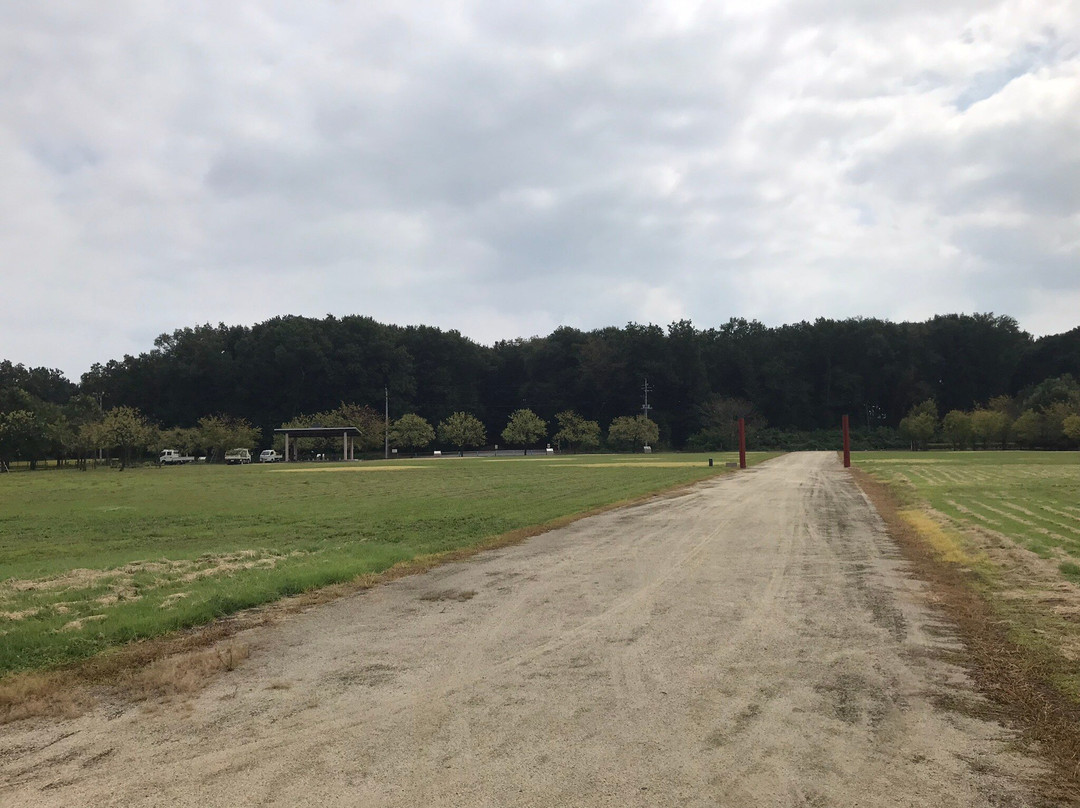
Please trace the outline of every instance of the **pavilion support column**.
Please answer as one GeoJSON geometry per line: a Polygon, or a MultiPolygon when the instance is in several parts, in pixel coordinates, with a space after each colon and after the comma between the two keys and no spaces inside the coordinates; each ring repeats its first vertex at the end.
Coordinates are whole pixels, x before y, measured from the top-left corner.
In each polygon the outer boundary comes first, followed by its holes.
{"type": "Polygon", "coordinates": [[[348,460],[348,434],[343,432],[343,460],[348,460]]]}
{"type": "Polygon", "coordinates": [[[285,431],[284,436],[284,458],[285,462],[289,462],[290,458],[289,433],[285,431]]]}

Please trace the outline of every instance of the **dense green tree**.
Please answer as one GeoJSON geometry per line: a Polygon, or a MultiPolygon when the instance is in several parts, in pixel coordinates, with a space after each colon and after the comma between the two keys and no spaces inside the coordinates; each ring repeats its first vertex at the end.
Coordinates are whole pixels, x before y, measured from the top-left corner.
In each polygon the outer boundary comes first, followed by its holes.
{"type": "Polygon", "coordinates": [[[1068,375],[1075,379],[1080,378],[1080,326],[1066,333],[1042,337],[1033,343],[1025,353],[1023,361],[1014,379],[1014,386],[1022,389],[1029,388],[1043,381],[1068,375]]]}
{"type": "Polygon", "coordinates": [[[173,427],[159,431],[152,445],[153,449],[159,453],[165,449],[175,449],[182,455],[193,455],[202,447],[203,432],[197,428],[173,427]]]}
{"type": "Polygon", "coordinates": [[[391,442],[394,446],[414,451],[424,448],[435,440],[435,431],[427,420],[414,413],[407,413],[395,421],[391,429],[390,438],[391,442]]]}
{"type": "Polygon", "coordinates": [[[1080,400],[1076,401],[1058,401],[1051,404],[1043,410],[1041,414],[1044,420],[1045,445],[1052,447],[1064,447],[1068,442],[1065,436],[1064,423],[1071,416],[1080,414],[1080,400]]]}
{"type": "Polygon", "coordinates": [[[951,410],[945,416],[942,423],[942,433],[946,440],[951,444],[954,449],[963,449],[969,444],[972,434],[971,418],[968,413],[958,410],[951,410]]]}
{"type": "Polygon", "coordinates": [[[46,425],[29,410],[18,409],[0,413],[0,470],[6,471],[14,459],[29,460],[32,469],[46,448],[48,438],[46,425]]]}
{"type": "MultiPolygon", "coordinates": [[[[73,441],[78,445],[80,458],[83,459],[95,453],[101,453],[109,447],[105,432],[103,420],[92,421],[81,424],[73,441]]],[[[85,468],[85,462],[81,462],[81,467],[85,468]]]]}
{"type": "Polygon", "coordinates": [[[1028,409],[1021,413],[1012,424],[1012,434],[1018,444],[1027,447],[1032,447],[1041,443],[1045,436],[1045,428],[1044,419],[1034,410],[1028,409]]]}
{"type": "Polygon", "coordinates": [[[899,424],[900,434],[910,441],[913,449],[924,449],[935,433],[937,422],[934,417],[924,413],[904,417],[899,424]]]}
{"type": "Polygon", "coordinates": [[[899,427],[902,436],[910,441],[913,449],[924,449],[936,432],[938,423],[936,402],[932,399],[927,399],[919,404],[915,405],[901,421],[899,427]]]}
{"type": "Polygon", "coordinates": [[[572,452],[576,449],[590,449],[598,446],[600,438],[600,428],[597,422],[587,420],[572,410],[566,410],[555,415],[558,428],[552,439],[560,450],[565,446],[568,451],[572,452]]]}
{"type": "Polygon", "coordinates": [[[646,446],[655,444],[659,438],[659,432],[657,424],[643,415],[637,416],[624,416],[614,419],[608,429],[608,443],[614,447],[634,450],[646,446]]]}
{"type": "Polygon", "coordinates": [[[455,412],[439,423],[437,431],[439,441],[446,445],[456,447],[461,453],[466,448],[472,448],[482,446],[486,441],[486,433],[483,424],[473,415],[463,412],[455,412]]]}
{"type": "Polygon", "coordinates": [[[60,370],[41,367],[28,368],[20,364],[15,364],[8,360],[2,360],[0,364],[0,411],[15,409],[7,397],[9,392],[17,390],[35,400],[63,406],[78,390],[77,386],[65,378],[60,370]]]}
{"type": "Polygon", "coordinates": [[[973,437],[984,449],[995,443],[1004,446],[1010,426],[1008,416],[1002,412],[986,409],[977,409],[971,415],[971,428],[973,437]]]}
{"type": "Polygon", "coordinates": [[[65,453],[70,457],[74,457],[79,467],[85,469],[87,459],[97,447],[86,443],[83,427],[93,423],[100,423],[103,417],[99,401],[92,396],[84,394],[75,394],[63,405],[63,421],[59,428],[65,453]]]}
{"type": "Polygon", "coordinates": [[[101,426],[101,438],[103,445],[118,450],[122,469],[130,465],[135,456],[153,443],[156,437],[156,430],[136,408],[122,406],[112,408],[105,413],[101,426]]]}
{"type": "Polygon", "coordinates": [[[502,439],[510,446],[521,446],[526,454],[529,445],[534,444],[546,437],[547,433],[547,424],[530,409],[518,409],[512,413],[505,427],[501,433],[502,439]]]}
{"type": "Polygon", "coordinates": [[[1063,420],[1063,432],[1067,439],[1074,444],[1080,442],[1080,415],[1070,415],[1063,420]]]}
{"type": "Polygon", "coordinates": [[[693,448],[703,451],[730,451],[738,447],[738,419],[743,417],[749,435],[755,430],[765,428],[767,425],[752,403],[745,399],[714,396],[698,407],[698,419],[701,429],[692,436],[689,445],[693,448]]]}
{"type": "Polygon", "coordinates": [[[1055,404],[1065,404],[1072,407],[1080,407],[1080,385],[1073,376],[1068,374],[1058,377],[1048,378],[1024,391],[1023,396],[1023,408],[1045,411],[1055,404]]]}
{"type": "Polygon", "coordinates": [[[261,431],[244,419],[221,414],[201,417],[197,427],[199,445],[206,449],[208,462],[224,462],[225,453],[234,448],[256,448],[261,443],[261,431]]]}

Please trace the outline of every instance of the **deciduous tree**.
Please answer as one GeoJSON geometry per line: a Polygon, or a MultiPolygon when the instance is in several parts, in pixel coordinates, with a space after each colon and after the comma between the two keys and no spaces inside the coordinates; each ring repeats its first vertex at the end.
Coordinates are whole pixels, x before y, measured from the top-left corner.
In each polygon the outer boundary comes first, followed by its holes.
{"type": "Polygon", "coordinates": [[[1018,443],[1026,447],[1031,447],[1040,443],[1044,436],[1044,419],[1033,410],[1029,409],[1021,413],[1012,425],[1012,434],[1018,443]]]}
{"type": "Polygon", "coordinates": [[[153,448],[158,452],[167,449],[175,449],[182,455],[192,455],[201,445],[200,440],[201,434],[199,429],[192,428],[173,427],[173,428],[160,430],[154,443],[153,448]]]}
{"type": "Polygon", "coordinates": [[[14,458],[28,460],[33,468],[45,449],[48,440],[46,424],[35,416],[34,411],[19,409],[0,414],[0,464],[6,470],[14,458]]]}
{"type": "Polygon", "coordinates": [[[435,431],[427,420],[414,413],[407,413],[395,421],[391,429],[390,437],[392,444],[401,448],[415,451],[427,446],[435,440],[435,431]]]}
{"type": "Polygon", "coordinates": [[[153,442],[157,432],[138,409],[130,407],[115,407],[105,413],[101,428],[101,437],[105,446],[115,448],[119,451],[122,470],[130,464],[135,453],[142,451],[153,442]]]}
{"type": "Polygon", "coordinates": [[[224,462],[224,453],[233,448],[253,448],[259,445],[261,438],[261,431],[242,418],[236,418],[226,415],[221,414],[201,417],[198,422],[198,441],[207,451],[210,462],[224,462]]]}
{"type": "Polygon", "coordinates": [[[463,449],[481,446],[486,442],[486,434],[483,424],[472,415],[464,412],[456,412],[444,419],[438,426],[438,439],[445,444],[458,448],[459,452],[463,454],[463,449]]]}
{"type": "Polygon", "coordinates": [[[945,438],[955,449],[962,449],[967,446],[971,438],[971,419],[969,414],[959,410],[951,410],[944,418],[942,424],[942,431],[945,438]]]}
{"type": "Polygon", "coordinates": [[[1071,415],[1064,419],[1063,426],[1063,432],[1066,437],[1074,443],[1080,442],[1080,415],[1071,415]]]}
{"type": "Polygon", "coordinates": [[[744,418],[748,431],[765,428],[766,424],[752,403],[745,399],[715,396],[698,408],[698,418],[703,427],[691,437],[690,446],[700,450],[727,451],[734,450],[738,446],[737,425],[739,418],[744,418]]]}
{"type": "Polygon", "coordinates": [[[501,434],[503,441],[512,446],[522,446],[526,455],[528,446],[539,441],[547,435],[547,424],[535,413],[529,409],[519,409],[513,412],[501,434]]]}
{"type": "Polygon", "coordinates": [[[559,427],[553,438],[556,446],[560,448],[564,445],[573,453],[575,447],[582,449],[594,448],[599,445],[600,427],[596,421],[590,421],[573,411],[568,410],[556,414],[556,421],[559,427]]]}
{"type": "Polygon", "coordinates": [[[657,424],[643,415],[636,416],[624,416],[614,419],[608,428],[608,443],[617,448],[627,448],[635,451],[640,447],[653,444],[658,440],[659,432],[657,424]]]}
{"type": "Polygon", "coordinates": [[[1009,423],[1008,416],[1001,412],[985,409],[977,409],[971,415],[971,425],[973,437],[982,444],[983,448],[988,448],[991,443],[1003,443],[1007,438],[1009,423]]]}
{"type": "Polygon", "coordinates": [[[912,407],[907,416],[901,420],[899,426],[901,434],[910,441],[913,449],[922,449],[933,436],[937,428],[937,406],[933,399],[929,399],[912,407]]]}

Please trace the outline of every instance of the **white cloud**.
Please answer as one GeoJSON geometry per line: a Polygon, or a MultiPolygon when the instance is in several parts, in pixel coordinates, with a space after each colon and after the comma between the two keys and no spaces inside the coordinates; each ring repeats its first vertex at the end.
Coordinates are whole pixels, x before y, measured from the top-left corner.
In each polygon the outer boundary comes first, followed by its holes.
{"type": "Polygon", "coordinates": [[[266,0],[178,5],[115,2],[7,5],[0,12],[0,277],[1,357],[80,373],[92,363],[147,349],[157,333],[205,321],[252,322],[280,314],[364,313],[385,321],[431,323],[486,341],[547,332],[559,324],[583,327],[692,317],[700,327],[747,315],[772,324],[821,316],[925,317],[937,312],[995,310],[1040,333],[1074,327],[1080,270],[1080,0],[947,0],[889,4],[856,0],[716,5],[695,0],[534,4],[496,2],[279,5],[266,0]]]}

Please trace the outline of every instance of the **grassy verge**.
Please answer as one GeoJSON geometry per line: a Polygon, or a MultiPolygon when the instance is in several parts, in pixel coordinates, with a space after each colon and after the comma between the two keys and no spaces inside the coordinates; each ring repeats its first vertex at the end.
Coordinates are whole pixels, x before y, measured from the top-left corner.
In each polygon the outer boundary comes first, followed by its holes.
{"type": "MultiPolygon", "coordinates": [[[[204,624],[248,608],[289,596],[418,564],[569,517],[721,473],[727,456],[716,455],[717,466],[709,468],[706,454],[399,461],[389,463],[280,465],[269,467],[191,467],[4,475],[0,480],[0,675],[66,666],[115,647],[204,624]]],[[[772,456],[759,453],[752,463],[772,456]]]]}
{"type": "Polygon", "coordinates": [[[1028,739],[1036,742],[1057,773],[1053,783],[1042,784],[1054,800],[1074,801],[1080,798],[1080,639],[1076,618],[1080,613],[1080,591],[1058,567],[1075,548],[1066,531],[1073,526],[1058,515],[1057,537],[1048,537],[1044,525],[1027,515],[1062,510],[1062,490],[1080,478],[1077,456],[1024,453],[941,455],[857,456],[855,477],[872,500],[920,577],[930,582],[935,597],[958,627],[967,648],[964,660],[976,684],[990,699],[984,710],[1021,728],[1028,739]],[[1022,523],[1003,518],[992,529],[985,521],[991,509],[1022,515],[1022,523]]]}

